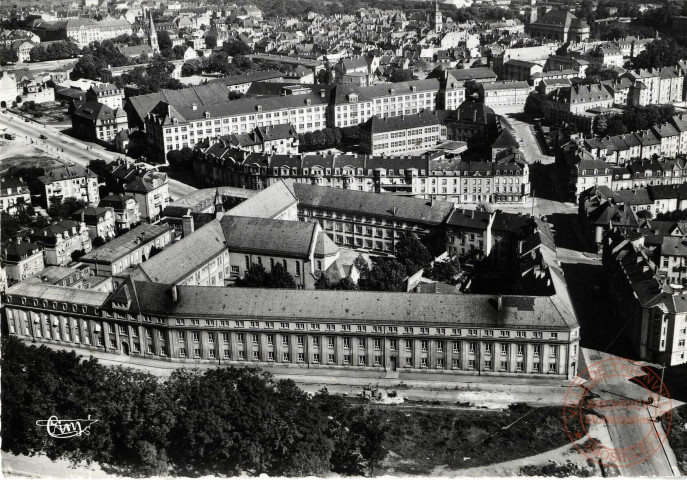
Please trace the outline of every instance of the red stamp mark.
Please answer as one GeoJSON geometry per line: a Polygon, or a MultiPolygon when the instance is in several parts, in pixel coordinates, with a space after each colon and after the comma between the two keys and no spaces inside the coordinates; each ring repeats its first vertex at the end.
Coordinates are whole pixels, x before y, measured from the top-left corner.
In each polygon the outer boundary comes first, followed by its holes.
{"type": "Polygon", "coordinates": [[[653,368],[637,365],[622,359],[607,359],[595,363],[575,377],[565,397],[564,410],[564,423],[567,435],[577,450],[597,463],[625,467],[642,463],[661,450],[669,434],[673,418],[671,397],[659,374],[653,368]],[[605,425],[611,437],[612,445],[603,445],[589,430],[594,424],[605,425]],[[658,418],[667,419],[665,431],[657,422],[658,418]],[[586,442],[578,441],[588,435],[586,442]]]}

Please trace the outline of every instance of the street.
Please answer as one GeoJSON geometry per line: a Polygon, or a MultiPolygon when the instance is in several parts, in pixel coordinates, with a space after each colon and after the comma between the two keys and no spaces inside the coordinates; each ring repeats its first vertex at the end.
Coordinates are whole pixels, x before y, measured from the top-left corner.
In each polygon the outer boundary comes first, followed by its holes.
{"type": "MultiPolygon", "coordinates": [[[[0,114],[0,131],[7,129],[6,133],[15,133],[17,137],[15,142],[21,141],[26,142],[34,141],[34,146],[43,150],[48,154],[57,158],[63,160],[86,167],[91,160],[100,159],[110,162],[125,155],[106,151],[101,145],[81,141],[68,136],[49,125],[43,126],[33,121],[27,122],[21,117],[8,111],[6,114],[0,114]],[[45,140],[38,139],[41,134],[47,136],[45,140]],[[91,147],[87,151],[86,146],[91,147]]],[[[171,197],[175,199],[187,195],[197,189],[173,179],[169,178],[169,188],[171,197]]]]}

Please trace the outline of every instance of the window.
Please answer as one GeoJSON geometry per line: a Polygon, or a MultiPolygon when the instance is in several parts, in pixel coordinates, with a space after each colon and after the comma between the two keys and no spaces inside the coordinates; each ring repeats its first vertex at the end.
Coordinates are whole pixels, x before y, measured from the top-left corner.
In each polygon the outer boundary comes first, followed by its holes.
{"type": "Polygon", "coordinates": [[[364,355],[360,355],[358,359],[358,364],[361,365],[365,366],[365,357],[364,355]]]}
{"type": "Polygon", "coordinates": [[[516,333],[516,337],[519,338],[526,338],[526,332],[524,331],[517,331],[516,333]]]}
{"type": "Polygon", "coordinates": [[[476,349],[476,343],[474,342],[470,342],[469,345],[469,353],[475,353],[476,349]]]}
{"type": "Polygon", "coordinates": [[[460,342],[454,341],[453,344],[453,353],[459,353],[460,351],[460,342]]]}
{"type": "Polygon", "coordinates": [[[488,355],[491,354],[491,345],[492,344],[488,343],[484,345],[484,353],[488,355]]]}
{"type": "Polygon", "coordinates": [[[390,341],[389,339],[389,346],[390,350],[394,350],[395,351],[397,346],[396,341],[395,339],[391,339],[390,341]]]}
{"type": "Polygon", "coordinates": [[[549,363],[549,366],[548,373],[552,373],[555,374],[556,372],[556,364],[554,363],[549,363]]]}
{"type": "Polygon", "coordinates": [[[193,343],[194,342],[198,342],[200,341],[199,337],[199,333],[197,332],[192,332],[193,343]]]}
{"type": "Polygon", "coordinates": [[[428,342],[425,340],[424,339],[421,343],[421,351],[426,352],[428,347],[428,342]]]}
{"type": "Polygon", "coordinates": [[[311,325],[311,329],[314,330],[318,330],[320,329],[320,325],[318,324],[312,323],[311,325]]]}
{"type": "Polygon", "coordinates": [[[255,350],[252,353],[252,357],[253,361],[259,361],[259,352],[255,350]]]}
{"type": "Polygon", "coordinates": [[[452,358],[452,368],[460,369],[460,363],[459,359],[454,358],[453,360],[452,358]]]}
{"type": "Polygon", "coordinates": [[[412,341],[410,340],[406,340],[405,343],[405,350],[407,351],[411,351],[412,349],[412,341]]]}
{"type": "Polygon", "coordinates": [[[494,336],[494,331],[492,330],[484,330],[484,335],[487,336],[494,336]]]}
{"type": "Polygon", "coordinates": [[[492,369],[492,362],[490,360],[486,360],[484,364],[484,370],[486,370],[488,371],[492,369]]]}
{"type": "Polygon", "coordinates": [[[343,360],[344,365],[346,365],[350,364],[350,355],[344,355],[344,362],[343,360]]]}
{"type": "Polygon", "coordinates": [[[506,371],[507,369],[507,361],[501,361],[500,364],[500,370],[502,371],[506,371]]]}
{"type": "Polygon", "coordinates": [[[319,363],[320,361],[320,357],[319,353],[314,353],[313,356],[313,363],[319,363]]]}
{"type": "Polygon", "coordinates": [[[343,338],[343,344],[344,348],[350,348],[350,339],[348,338],[343,338]]]}
{"type": "Polygon", "coordinates": [[[477,336],[477,329],[468,329],[468,336],[477,336]]]}
{"type": "Polygon", "coordinates": [[[303,363],[304,361],[304,353],[299,351],[297,359],[298,363],[303,363]]]}
{"type": "Polygon", "coordinates": [[[474,370],[475,368],[475,361],[474,359],[470,359],[469,361],[468,359],[468,369],[470,370],[474,370]]]}
{"type": "Polygon", "coordinates": [[[442,341],[438,341],[437,344],[437,352],[443,352],[444,348],[444,342],[442,341]]]}
{"type": "Polygon", "coordinates": [[[327,324],[326,326],[326,330],[329,331],[334,331],[335,329],[335,325],[331,324],[327,324]]]}
{"type": "Polygon", "coordinates": [[[281,336],[282,342],[282,346],[288,346],[288,336],[284,335],[281,336]]]}
{"type": "Polygon", "coordinates": [[[289,361],[289,356],[288,352],[284,352],[282,356],[282,361],[288,363],[289,361]]]}
{"type": "Polygon", "coordinates": [[[270,351],[268,353],[268,361],[274,361],[274,352],[270,351]]]}
{"type": "Polygon", "coordinates": [[[500,337],[510,337],[510,331],[500,331],[500,337]]]}
{"type": "Polygon", "coordinates": [[[550,338],[553,339],[558,339],[558,333],[554,332],[553,332],[551,333],[550,334],[550,338]]]}
{"type": "Polygon", "coordinates": [[[427,358],[422,358],[420,359],[421,363],[421,368],[427,368],[427,358]]]}
{"type": "Polygon", "coordinates": [[[543,333],[541,332],[533,332],[533,338],[539,339],[543,338],[543,333]]]}
{"type": "Polygon", "coordinates": [[[244,335],[242,333],[238,333],[240,334],[237,334],[237,343],[239,344],[243,344],[244,342],[244,335]]]}
{"type": "Polygon", "coordinates": [[[181,332],[178,332],[179,340],[180,342],[184,342],[185,340],[185,333],[183,331],[179,331],[181,332]]]}
{"type": "Polygon", "coordinates": [[[517,345],[517,355],[523,355],[524,353],[524,346],[522,345],[517,345]]]}
{"type": "Polygon", "coordinates": [[[179,351],[179,356],[183,358],[186,357],[186,349],[184,348],[180,348],[179,351]]]}
{"type": "Polygon", "coordinates": [[[408,334],[412,334],[414,331],[413,327],[404,327],[404,333],[408,334]]]}
{"type": "Polygon", "coordinates": [[[331,364],[335,363],[334,354],[328,354],[328,363],[331,364]]]}
{"type": "Polygon", "coordinates": [[[302,348],[304,339],[303,335],[298,335],[297,338],[297,345],[302,348]]]}
{"type": "Polygon", "coordinates": [[[506,344],[501,344],[501,354],[506,355],[508,354],[508,345],[506,344]]]}
{"type": "Polygon", "coordinates": [[[536,357],[540,356],[541,346],[539,345],[534,345],[533,348],[533,355],[536,357]]]}

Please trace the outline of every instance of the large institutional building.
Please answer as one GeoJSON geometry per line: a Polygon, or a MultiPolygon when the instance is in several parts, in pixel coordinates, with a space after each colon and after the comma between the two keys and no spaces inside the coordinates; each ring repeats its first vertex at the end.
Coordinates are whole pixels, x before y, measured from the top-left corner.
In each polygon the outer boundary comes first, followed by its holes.
{"type": "Polygon", "coordinates": [[[350,369],[389,372],[395,371],[481,375],[555,376],[570,379],[574,377],[579,343],[579,326],[569,301],[557,294],[548,297],[516,296],[417,294],[378,292],[252,289],[188,286],[173,286],[158,283],[127,281],[111,294],[49,285],[19,284],[9,288],[4,297],[9,334],[31,340],[73,347],[187,363],[216,362],[243,365],[279,365],[299,368],[350,369]]]}

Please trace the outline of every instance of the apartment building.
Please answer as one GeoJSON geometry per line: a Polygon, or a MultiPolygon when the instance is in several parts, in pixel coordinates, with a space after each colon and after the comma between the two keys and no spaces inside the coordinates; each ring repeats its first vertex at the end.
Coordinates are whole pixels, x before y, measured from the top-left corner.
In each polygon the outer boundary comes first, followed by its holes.
{"type": "Polygon", "coordinates": [[[123,185],[123,190],[125,194],[132,195],[138,205],[140,211],[141,219],[145,220],[150,223],[158,222],[166,206],[170,203],[169,190],[169,184],[167,174],[151,170],[141,174],[128,183],[123,185]]]}
{"type": "Polygon", "coordinates": [[[120,109],[123,107],[124,99],[124,90],[111,83],[100,83],[102,84],[92,85],[86,92],[86,98],[88,101],[97,102],[106,105],[113,110],[120,109]]]}
{"type": "Polygon", "coordinates": [[[554,377],[571,380],[576,374],[579,343],[579,325],[565,293],[566,285],[555,276],[556,293],[549,296],[443,295],[417,293],[316,291],[310,290],[228,289],[127,281],[111,294],[52,286],[21,284],[9,288],[3,296],[8,334],[43,343],[165,360],[264,366],[273,365],[314,369],[334,375],[344,369],[385,373],[448,373],[477,376],[554,377]],[[459,315],[463,311],[479,312],[474,316],[459,315]]]}
{"type": "Polygon", "coordinates": [[[609,108],[613,106],[614,100],[613,94],[602,84],[591,84],[587,85],[576,85],[569,87],[558,88],[548,95],[549,105],[552,110],[568,114],[577,115],[582,114],[592,108],[609,108]]]}
{"type": "Polygon", "coordinates": [[[158,251],[164,249],[174,241],[173,229],[167,225],[156,225],[142,224],[82,256],[79,261],[86,264],[91,265],[96,275],[121,275],[126,272],[132,272],[131,268],[141,264],[151,257],[151,252],[154,248],[158,251]]]}
{"type": "Polygon", "coordinates": [[[104,208],[110,208],[114,211],[115,230],[119,233],[125,230],[129,230],[140,223],[141,219],[140,211],[135,196],[131,195],[125,195],[122,193],[115,195],[109,195],[101,199],[98,206],[104,208]]]}
{"type": "Polygon", "coordinates": [[[262,153],[287,154],[299,154],[299,138],[298,134],[293,126],[287,123],[272,126],[256,127],[252,132],[239,134],[232,134],[219,137],[217,141],[222,142],[244,151],[262,153]]]}
{"type": "Polygon", "coordinates": [[[376,114],[360,126],[360,147],[363,152],[373,155],[400,155],[414,154],[425,151],[446,139],[445,133],[442,138],[440,120],[434,111],[426,110],[414,115],[381,118],[376,114]]]}
{"type": "Polygon", "coordinates": [[[28,184],[25,183],[22,178],[8,177],[0,177],[0,210],[9,214],[13,214],[16,213],[18,207],[24,205],[31,206],[31,196],[28,184]]]}
{"type": "Polygon", "coordinates": [[[126,112],[120,107],[113,109],[106,105],[95,101],[88,101],[77,108],[72,116],[72,127],[76,136],[89,141],[110,143],[114,141],[115,137],[119,132],[128,128],[128,120],[126,112]]]}
{"type": "Polygon", "coordinates": [[[84,201],[92,205],[97,205],[99,202],[98,176],[88,169],[77,165],[72,166],[60,167],[49,170],[45,175],[38,178],[40,182],[44,185],[44,195],[46,208],[50,206],[52,197],[59,197],[60,199],[73,198],[84,201]]]}
{"type": "Polygon", "coordinates": [[[44,262],[43,249],[39,244],[25,240],[21,237],[17,237],[13,241],[9,241],[1,245],[0,257],[8,280],[20,282],[42,271],[45,266],[44,262]]]}
{"type": "Polygon", "coordinates": [[[73,261],[72,254],[77,253],[87,253],[91,251],[92,246],[88,228],[85,223],[71,220],[64,220],[52,224],[46,227],[22,232],[18,234],[28,238],[42,247],[46,265],[66,266],[73,261]]]}
{"type": "Polygon", "coordinates": [[[88,228],[90,237],[93,240],[99,237],[104,240],[109,240],[115,237],[115,215],[112,208],[94,206],[90,206],[78,210],[72,214],[72,219],[85,223],[88,228]]]}
{"type": "Polygon", "coordinates": [[[622,75],[621,78],[627,78],[632,82],[632,86],[629,96],[629,104],[635,106],[644,106],[652,104],[660,104],[677,103],[683,101],[684,75],[683,71],[678,67],[664,67],[659,69],[643,69],[631,70],[622,75]]]}
{"type": "Polygon", "coordinates": [[[610,298],[620,318],[626,318],[629,324],[623,331],[624,336],[640,359],[671,366],[685,363],[687,332],[685,325],[687,310],[681,298],[684,292],[682,285],[671,285],[659,272],[646,245],[646,237],[642,235],[629,236],[617,231],[610,231],[603,240],[603,264],[609,276],[610,298]]]}

